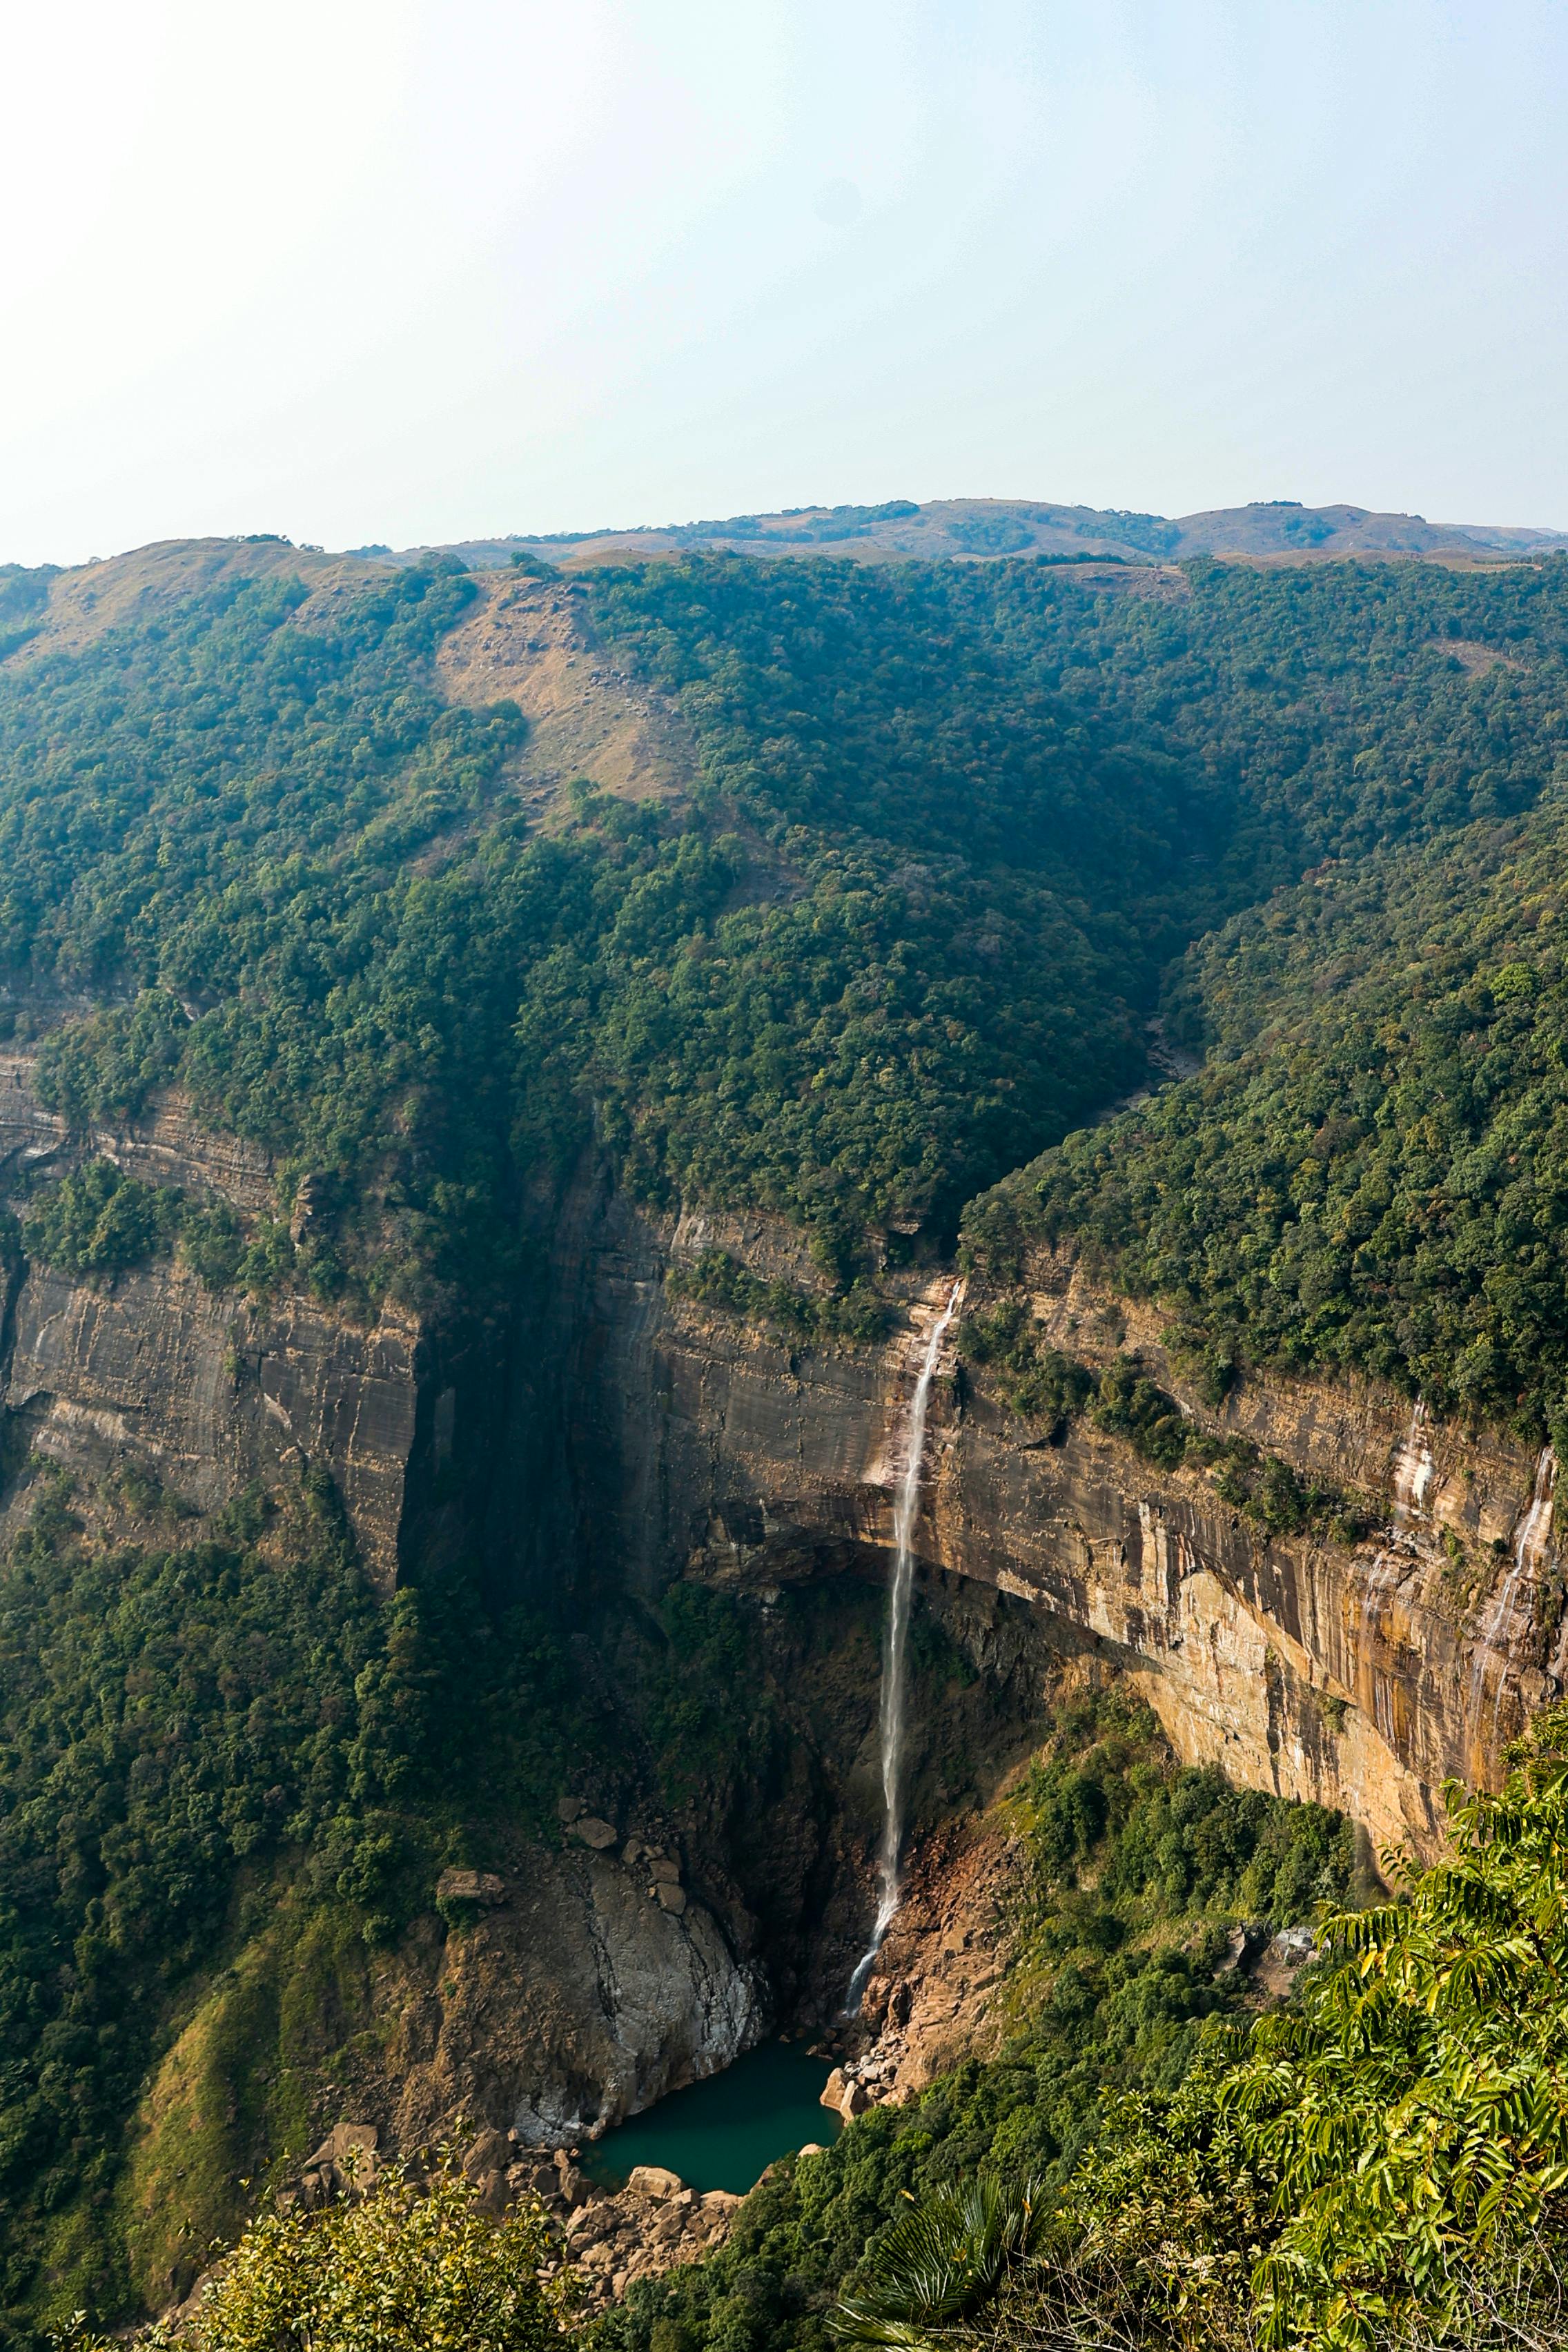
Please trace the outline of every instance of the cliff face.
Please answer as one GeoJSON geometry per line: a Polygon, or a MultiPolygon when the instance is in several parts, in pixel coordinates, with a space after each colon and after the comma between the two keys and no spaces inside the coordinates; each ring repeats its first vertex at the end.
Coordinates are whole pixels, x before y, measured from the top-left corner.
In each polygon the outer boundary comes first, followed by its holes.
{"type": "MultiPolygon", "coordinates": [[[[692,1869],[690,1907],[674,1916],[613,1856],[520,1854],[500,1898],[452,1939],[434,1914],[379,1969],[370,2008],[391,2029],[361,2100],[395,2137],[424,2136],[456,2107],[542,2138],[626,2112],[727,2061],[766,2028],[773,2003],[803,2004],[839,1983],[864,1925],[863,1865],[876,1826],[876,1639],[903,1425],[919,1357],[951,1277],[900,1276],[904,1319],[884,1345],[796,1348],[738,1318],[671,1295],[668,1269],[720,1245],[765,1276],[816,1283],[796,1237],[763,1219],[649,1217],[592,1174],[562,1204],[532,1286],[504,1323],[440,1332],[391,1313],[368,1330],[301,1297],[262,1307],[208,1291],[170,1260],[93,1287],[33,1265],[10,1282],[0,1375],[11,1424],[40,1455],[82,1470],[109,1496],[128,1467],[150,1473],[199,1515],[311,1465],[333,1478],[371,1574],[384,1590],[461,1526],[539,1590],[564,1593],[607,1689],[628,1672],[628,1629],[675,1578],[729,1591],[752,1612],[757,1675],[783,1725],[767,1776],[679,1825],[692,1869]]],[[[1196,1471],[1160,1472],[1081,1419],[1059,1446],[1009,1412],[949,1349],[935,1391],[919,1536],[924,1618],[979,1679],[921,1685],[911,1744],[915,1817],[934,1822],[984,1798],[1029,1745],[1059,1667],[1099,1660],[1144,1690],[1182,1757],[1218,1762],[1237,1780],[1344,1807],[1382,1843],[1434,1844],[1444,1778],[1495,1774],[1500,1747],[1568,1675],[1549,1462],[1499,1439],[1468,1439],[1370,1385],[1252,1381],[1210,1414],[1163,1353],[1156,1318],[1097,1293],[1067,1261],[1042,1260],[1031,1276],[1032,1306],[1055,1345],[1091,1363],[1131,1347],[1195,1417],[1355,1494],[1377,1538],[1268,1538],[1196,1471]]],[[[273,1203],[272,1171],[254,1152],[205,1135],[174,1103],[89,1144],[132,1173],[252,1210],[273,1203]]],[[[25,1055],[0,1059],[0,1179],[66,1162],[82,1149],[36,1100],[25,1055]]],[[[159,2096],[183,2114],[178,2044],[159,2096]]],[[[14,1523],[29,1508],[25,1472],[5,1507],[14,1523]]]]}
{"type": "MultiPolygon", "coordinates": [[[[367,1330],[300,1297],[259,1307],[208,1291],[168,1261],[91,1287],[35,1265],[15,1285],[5,1325],[5,1404],[38,1454],[100,1472],[137,1463],[201,1511],[310,1463],[334,1478],[373,1578],[389,1589],[411,1544],[430,1540],[443,1465],[489,1489],[490,1538],[580,1594],[653,1596],[679,1574],[760,1590],[847,1569],[875,1574],[888,1546],[902,1416],[942,1281],[905,1278],[907,1325],[881,1347],[795,1347],[731,1315],[669,1296],[666,1271],[717,1244],[764,1276],[816,1281],[796,1237],[763,1218],[648,1218],[600,1181],[584,1180],[556,1219],[553,1258],[511,1331],[431,1332],[394,1310],[367,1330]]],[[[948,1358],[932,1407],[921,1561],[1026,1605],[1066,1648],[1088,1642],[1140,1681],[1183,1756],[1219,1762],[1237,1780],[1344,1806],[1381,1842],[1432,1843],[1444,1778],[1493,1774],[1500,1745],[1568,1676],[1563,1586],[1550,1523],[1553,1465],[1498,1437],[1469,1438],[1371,1384],[1248,1380],[1217,1414],[1205,1410],[1162,1347],[1158,1317],[1099,1293],[1066,1261],[1041,1260],[1031,1276],[1032,1303],[1052,1343],[1092,1364],[1131,1348],[1194,1417],[1354,1494],[1384,1532],[1353,1547],[1306,1536],[1268,1538],[1199,1473],[1158,1471],[1082,1420],[1054,1447],[948,1358]]],[[[271,1200],[270,1169],[248,1148],[203,1134],[174,1102],[90,1145],[135,1174],[253,1210],[271,1200]]],[[[72,1146],[30,1090],[25,1056],[0,1058],[0,1175],[61,1161],[72,1146]]]]}
{"type": "MultiPolygon", "coordinates": [[[[135,1462],[201,1511],[310,1462],[334,1476],[373,1578],[390,1589],[411,1540],[429,1538],[435,1479],[447,1461],[489,1462],[492,1518],[581,1591],[655,1593],[680,1572],[761,1588],[874,1561],[889,1544],[902,1412],[942,1283],[908,1284],[908,1328],[880,1348],[800,1348],[666,1290],[667,1266],[721,1245],[761,1273],[815,1282],[797,1239],[761,1218],[648,1219],[603,1185],[584,1183],[556,1222],[555,1257],[504,1363],[500,1334],[434,1335],[397,1311],[365,1329],[302,1297],[252,1307],[162,1262],[95,1287],[31,1266],[15,1285],[5,1328],[5,1405],[40,1454],[102,1472],[135,1462]]],[[[1056,1447],[987,1396],[982,1376],[943,1381],[934,1400],[921,1559],[1028,1605],[1068,1644],[1088,1637],[1142,1682],[1179,1750],[1258,1785],[1348,1807],[1379,1842],[1432,1842],[1441,1780],[1494,1772],[1500,1746],[1568,1674],[1548,1465],[1517,1446],[1435,1426],[1373,1385],[1248,1381],[1219,1413],[1206,1413],[1163,1350],[1155,1316],[1097,1293],[1067,1261],[1040,1261],[1031,1298],[1052,1342],[1092,1363],[1131,1347],[1191,1412],[1363,1497],[1385,1534],[1351,1548],[1321,1538],[1266,1538],[1197,1473],[1161,1473],[1082,1422],[1056,1447]]],[[[255,1210],[270,1198],[270,1168],[244,1146],[201,1133],[177,1102],[90,1143],[132,1173],[255,1210]]],[[[63,1163],[71,1143],[30,1090],[26,1057],[0,1057],[0,1173],[63,1163]]]]}
{"type": "MultiPolygon", "coordinates": [[[[920,1547],[922,1562],[1026,1603],[1068,1647],[1088,1639],[1142,1685],[1184,1759],[1219,1762],[1237,1780],[1346,1808],[1381,1844],[1434,1845],[1447,1776],[1495,1777],[1500,1748],[1568,1674],[1550,1504],[1555,1465],[1499,1438],[1468,1439],[1373,1385],[1249,1381],[1217,1413],[1206,1412],[1160,1343],[1158,1318],[1098,1294],[1067,1262],[1043,1261],[1032,1275],[1033,1305],[1053,1343],[1091,1363],[1132,1348],[1194,1417],[1353,1493],[1383,1532],[1353,1546],[1309,1536],[1268,1538],[1197,1473],[1158,1471],[1081,1420],[1057,1447],[987,1394],[982,1374],[948,1375],[935,1398],[920,1547]]],[[[668,1297],[664,1266],[717,1244],[765,1273],[806,1271],[763,1222],[694,1218],[663,1229],[607,1197],[586,1258],[576,1376],[575,1488],[594,1499],[594,1547],[649,1589],[674,1572],[763,1587],[816,1574],[888,1548],[901,1420],[943,1278],[910,1296],[910,1328],[880,1349],[795,1350],[727,1315],[668,1297]]]]}
{"type": "MultiPolygon", "coordinates": [[[[40,1457],[99,1475],[139,1469],[201,1514],[219,1508],[254,1479],[267,1485],[313,1464],[327,1469],[342,1495],[369,1574],[384,1591],[394,1585],[410,1484],[438,1441],[434,1395],[422,1399],[437,1364],[414,1319],[389,1310],[368,1330],[299,1296],[261,1309],[231,1294],[210,1292],[174,1261],[154,1262],[100,1285],[79,1282],[40,1265],[26,1266],[11,1297],[5,1336],[4,1402],[14,1426],[40,1457]]],[[[275,1204],[269,1164],[249,1146],[203,1133],[176,1100],[121,1129],[74,1140],[36,1098],[26,1056],[0,1055],[0,1185],[13,1186],[23,1171],[63,1168],[85,1150],[104,1156],[143,1181],[174,1185],[198,1199],[225,1199],[245,1213],[275,1204]]]]}

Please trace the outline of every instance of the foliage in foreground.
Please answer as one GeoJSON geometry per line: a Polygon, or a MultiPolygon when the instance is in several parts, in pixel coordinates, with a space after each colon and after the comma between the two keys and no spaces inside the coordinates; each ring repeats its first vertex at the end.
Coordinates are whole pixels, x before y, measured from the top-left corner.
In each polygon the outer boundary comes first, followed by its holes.
{"type": "Polygon", "coordinates": [[[994,2297],[1037,2238],[1045,2203],[1037,2182],[1006,2183],[977,2176],[942,2189],[895,2224],[881,2243],[874,2273],[857,2294],[842,2297],[831,2321],[834,2333],[848,2342],[897,2348],[924,2345],[934,2332],[963,2323],[976,2305],[994,2297]]]}
{"type": "MultiPolygon", "coordinates": [[[[1320,1931],[1328,1957],[1285,2009],[1261,2018],[1238,2045],[1235,2027],[1212,2024],[1184,2083],[1136,2091],[1108,2106],[1103,2129],[1065,2183],[1042,2262],[998,2275],[999,2295],[968,2341],[1006,2351],[1091,2341],[1167,2347],[1242,2345],[1367,2352],[1387,2346],[1493,2341],[1504,2322],[1554,2344],[1563,2341],[1562,2283],[1568,2221],[1568,1707],[1540,1718],[1499,1796],[1451,1794],[1448,1851],[1429,1871],[1406,1870],[1396,1900],[1326,1917],[1320,1931]]],[[[884,2321],[916,2310],[924,2287],[891,2238],[875,2304],[884,2321]]]]}
{"type": "MultiPolygon", "coordinates": [[[[319,2211],[268,2212],[250,2224],[188,2317],[159,2326],[140,2339],[149,2352],[542,2352],[563,2342],[573,2303],[568,2273],[543,2283],[539,2273],[551,2250],[542,2207],[527,2203],[499,2221],[476,2210],[473,2189],[448,2159],[426,2184],[395,2166],[362,2197],[342,2198],[319,2211]]],[[[113,2338],[75,2331],[58,2342],[63,2352],[113,2352],[113,2338]]]]}
{"type": "Polygon", "coordinates": [[[1306,2328],[1332,2345],[1370,2346],[1381,2326],[1419,2314],[1452,2326],[1472,2265],[1514,2251],[1547,2221],[1562,2224],[1568,2180],[1568,1708],[1541,1717],[1500,1795],[1452,1796],[1449,1851],[1433,1870],[1409,1874],[1398,1901],[1330,1919],[1324,1932],[1338,1963],[1310,1984],[1299,2007],[1259,2024],[1251,2055],[1221,2094],[1256,2166],[1276,2176],[1283,2229],[1254,2279],[1268,2342],[1283,2343],[1306,2328]]]}

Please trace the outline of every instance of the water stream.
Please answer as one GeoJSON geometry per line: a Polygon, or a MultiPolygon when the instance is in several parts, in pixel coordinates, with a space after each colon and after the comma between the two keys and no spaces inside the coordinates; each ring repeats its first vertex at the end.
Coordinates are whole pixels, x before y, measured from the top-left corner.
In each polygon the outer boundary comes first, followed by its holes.
{"type": "Polygon", "coordinates": [[[1396,1525],[1403,1525],[1413,1516],[1424,1516],[1436,1473],[1436,1464],[1427,1435],[1428,1419],[1426,1404],[1418,1398],[1413,1406],[1410,1424],[1405,1438],[1395,1451],[1393,1463],[1394,1514],[1396,1525]]]}
{"type": "Polygon", "coordinates": [[[930,1394],[942,1343],[960,1302],[962,1285],[956,1282],[929,1336],[910,1403],[894,1512],[894,1559],[884,1643],[879,1709],[880,1758],[885,1822],[878,1857],[879,1904],[869,1944],[855,1968],[846,1998],[846,2014],[857,2016],[867,1980],[901,1897],[901,1853],[903,1832],[902,1769],[905,1735],[908,1628],[914,1566],[914,1533],[919,1509],[930,1394]]]}

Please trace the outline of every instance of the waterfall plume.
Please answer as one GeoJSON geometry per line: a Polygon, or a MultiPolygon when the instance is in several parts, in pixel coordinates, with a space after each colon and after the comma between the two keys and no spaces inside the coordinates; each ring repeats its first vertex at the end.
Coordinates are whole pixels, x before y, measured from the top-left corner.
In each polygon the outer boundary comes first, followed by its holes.
{"type": "Polygon", "coordinates": [[[919,1507],[930,1393],[943,1340],[959,1305],[963,1285],[955,1283],[929,1335],[906,1422],[903,1465],[896,1494],[893,1523],[894,1554],[884,1641],[879,1709],[879,1740],[885,1821],[878,1857],[879,1904],[870,1940],[853,1973],[846,1998],[846,2014],[857,2015],[868,1978],[901,1898],[901,1853],[903,1831],[902,1769],[905,1731],[908,1629],[914,1562],[914,1534],[919,1507]]]}

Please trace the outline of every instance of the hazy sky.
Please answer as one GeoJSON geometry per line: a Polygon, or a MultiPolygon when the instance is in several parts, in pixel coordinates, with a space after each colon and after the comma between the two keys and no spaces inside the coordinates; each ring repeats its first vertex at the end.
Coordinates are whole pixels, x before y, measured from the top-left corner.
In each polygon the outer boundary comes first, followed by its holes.
{"type": "Polygon", "coordinates": [[[73,561],[164,536],[268,529],[332,546],[700,517],[810,502],[992,493],[1179,512],[1256,498],[1344,499],[1447,519],[1568,525],[1568,4],[1507,0],[54,0],[47,9],[6,9],[0,92],[5,346],[0,372],[0,559],[73,561]]]}

